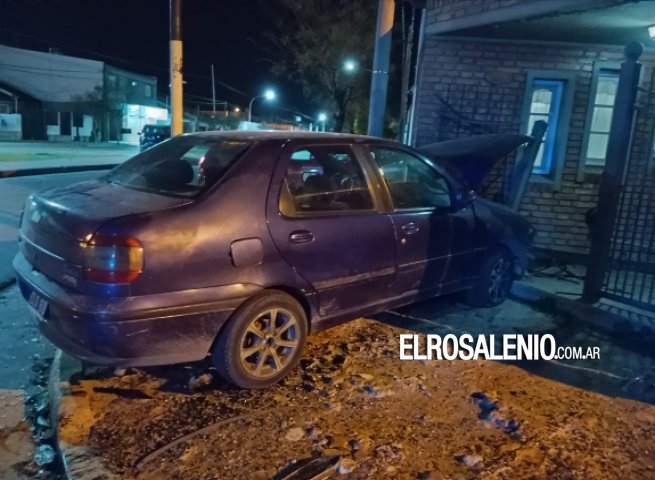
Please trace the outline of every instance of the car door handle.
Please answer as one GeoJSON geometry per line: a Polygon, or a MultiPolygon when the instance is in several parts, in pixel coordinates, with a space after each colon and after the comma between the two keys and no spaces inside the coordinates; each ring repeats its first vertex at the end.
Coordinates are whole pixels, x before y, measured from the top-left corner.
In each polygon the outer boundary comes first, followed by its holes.
{"type": "Polygon", "coordinates": [[[409,222],[411,223],[404,224],[401,228],[401,229],[403,233],[408,235],[416,233],[419,231],[419,227],[413,222],[409,222]]]}
{"type": "Polygon", "coordinates": [[[314,238],[313,232],[306,230],[293,231],[289,236],[289,241],[292,243],[306,243],[311,242],[314,238]]]}

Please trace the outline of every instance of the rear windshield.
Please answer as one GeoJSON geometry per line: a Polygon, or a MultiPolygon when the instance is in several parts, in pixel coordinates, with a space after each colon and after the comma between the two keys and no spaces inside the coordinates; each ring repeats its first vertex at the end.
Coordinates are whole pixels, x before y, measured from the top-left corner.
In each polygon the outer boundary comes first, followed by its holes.
{"type": "Polygon", "coordinates": [[[240,141],[211,139],[181,136],[159,144],[137,155],[110,171],[103,179],[107,182],[139,190],[173,196],[195,197],[218,181],[235,161],[246,151],[251,143],[240,141]]]}

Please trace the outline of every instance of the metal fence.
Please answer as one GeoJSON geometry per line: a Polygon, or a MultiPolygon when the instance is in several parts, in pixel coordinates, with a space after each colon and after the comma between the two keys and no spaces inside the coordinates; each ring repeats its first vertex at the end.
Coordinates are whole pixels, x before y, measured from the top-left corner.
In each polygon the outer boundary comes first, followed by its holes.
{"type": "Polygon", "coordinates": [[[601,292],[604,297],[637,307],[652,310],[655,305],[655,169],[654,162],[655,130],[655,68],[652,68],[645,88],[639,88],[635,111],[634,124],[625,169],[625,174],[618,201],[618,207],[610,244],[610,257],[601,292]]]}

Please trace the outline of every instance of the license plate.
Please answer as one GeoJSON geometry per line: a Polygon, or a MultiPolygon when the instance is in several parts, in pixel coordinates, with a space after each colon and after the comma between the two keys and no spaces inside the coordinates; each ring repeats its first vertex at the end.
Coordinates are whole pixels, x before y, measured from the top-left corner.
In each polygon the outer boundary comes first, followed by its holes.
{"type": "Polygon", "coordinates": [[[31,292],[28,302],[33,314],[39,322],[45,322],[45,314],[47,310],[48,306],[48,302],[43,298],[35,292],[31,292]]]}

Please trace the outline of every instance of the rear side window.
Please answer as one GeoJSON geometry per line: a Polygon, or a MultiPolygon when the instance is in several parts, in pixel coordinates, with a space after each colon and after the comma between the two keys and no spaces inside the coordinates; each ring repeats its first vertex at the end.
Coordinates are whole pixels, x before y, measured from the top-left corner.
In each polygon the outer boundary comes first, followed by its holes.
{"type": "Polygon", "coordinates": [[[451,196],[448,181],[437,171],[419,158],[402,151],[382,148],[371,148],[370,153],[384,178],[396,209],[400,210],[417,209],[449,209],[451,205],[451,196]]]}
{"type": "Polygon", "coordinates": [[[139,154],[115,168],[104,177],[105,181],[134,189],[175,196],[195,197],[218,181],[235,161],[243,154],[250,145],[248,142],[225,140],[215,140],[198,137],[186,137],[182,136],[162,143],[139,154]]]}
{"type": "Polygon", "coordinates": [[[373,210],[373,201],[363,172],[351,149],[346,146],[317,146],[304,148],[294,152],[291,156],[284,180],[280,202],[280,211],[287,216],[302,216],[332,212],[352,212],[373,210]]]}

